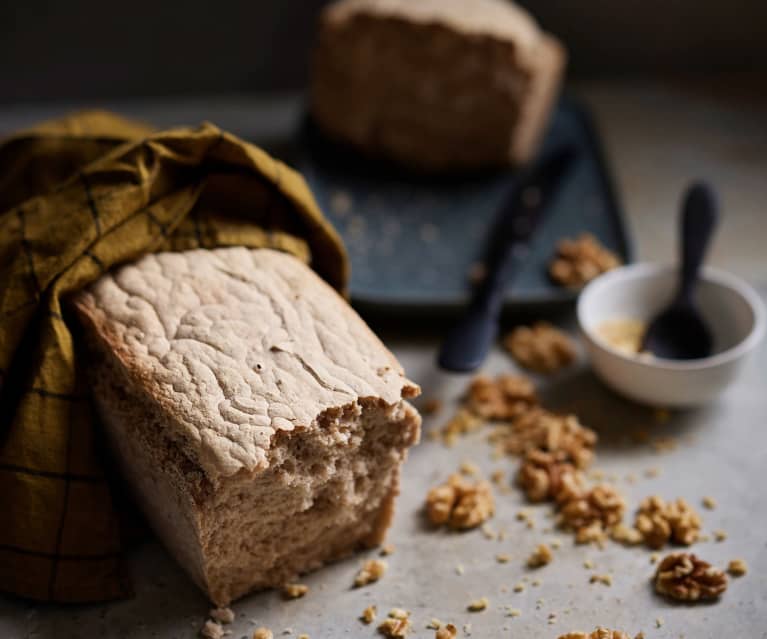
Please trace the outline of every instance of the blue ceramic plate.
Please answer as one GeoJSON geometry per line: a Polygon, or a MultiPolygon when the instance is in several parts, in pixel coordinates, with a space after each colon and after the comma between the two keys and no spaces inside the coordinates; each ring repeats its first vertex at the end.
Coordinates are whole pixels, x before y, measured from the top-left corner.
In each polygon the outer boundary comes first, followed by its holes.
{"type": "MultiPolygon", "coordinates": [[[[300,136],[297,163],[319,203],[345,241],[353,265],[350,292],[355,304],[407,308],[457,308],[468,302],[471,286],[470,274],[482,255],[488,232],[503,200],[513,186],[515,175],[509,171],[478,175],[435,179],[415,177],[389,166],[374,163],[329,143],[307,121],[300,136]]],[[[569,141],[579,149],[578,158],[531,243],[530,256],[509,287],[507,305],[572,301],[577,293],[554,285],[547,277],[547,266],[559,239],[589,232],[628,263],[632,258],[632,249],[621,209],[614,192],[594,125],[584,108],[571,99],[563,98],[554,113],[544,141],[544,150],[569,141]]]]}

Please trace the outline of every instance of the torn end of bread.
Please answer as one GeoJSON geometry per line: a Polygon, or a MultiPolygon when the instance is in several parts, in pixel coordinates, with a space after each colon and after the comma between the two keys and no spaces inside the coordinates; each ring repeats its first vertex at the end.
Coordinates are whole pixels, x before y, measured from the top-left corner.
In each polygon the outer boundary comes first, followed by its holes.
{"type": "Polygon", "coordinates": [[[74,300],[92,354],[93,392],[113,450],[148,519],[169,550],[216,605],[223,605],[252,590],[278,586],[358,548],[381,543],[391,520],[401,464],[419,436],[420,416],[405,399],[419,394],[418,387],[406,379],[397,361],[342,298],[295,257],[267,249],[234,248],[150,255],[107,275],[74,300]]]}

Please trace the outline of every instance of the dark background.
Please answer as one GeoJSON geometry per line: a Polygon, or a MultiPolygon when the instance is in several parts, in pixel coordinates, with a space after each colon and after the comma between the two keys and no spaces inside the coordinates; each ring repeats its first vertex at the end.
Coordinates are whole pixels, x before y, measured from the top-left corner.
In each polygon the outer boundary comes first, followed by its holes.
{"type": "MultiPolygon", "coordinates": [[[[98,98],[279,92],[303,88],[307,75],[307,64],[317,13],[325,3],[321,0],[260,0],[210,1],[196,0],[111,2],[107,0],[74,0],[54,2],[43,0],[0,1],[0,103],[98,98]]],[[[648,0],[529,0],[523,4],[533,11],[545,28],[563,38],[571,52],[570,78],[618,77],[684,73],[763,72],[767,69],[767,3],[763,0],[648,0]]]]}

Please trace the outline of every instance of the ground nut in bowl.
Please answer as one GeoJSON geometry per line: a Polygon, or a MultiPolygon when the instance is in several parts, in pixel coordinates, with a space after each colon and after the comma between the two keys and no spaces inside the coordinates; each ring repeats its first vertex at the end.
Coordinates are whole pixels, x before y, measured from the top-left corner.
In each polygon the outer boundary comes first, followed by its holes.
{"type": "Polygon", "coordinates": [[[712,332],[714,340],[714,353],[709,357],[692,360],[668,360],[636,352],[637,334],[670,301],[677,283],[677,267],[643,263],[614,269],[591,282],[581,293],[577,307],[577,316],[595,372],[605,384],[630,399],[655,406],[684,407],[699,405],[713,399],[733,381],[749,355],[755,348],[765,333],[765,308],[757,293],[742,280],[726,272],[712,268],[703,269],[696,296],[699,307],[712,332]]]}

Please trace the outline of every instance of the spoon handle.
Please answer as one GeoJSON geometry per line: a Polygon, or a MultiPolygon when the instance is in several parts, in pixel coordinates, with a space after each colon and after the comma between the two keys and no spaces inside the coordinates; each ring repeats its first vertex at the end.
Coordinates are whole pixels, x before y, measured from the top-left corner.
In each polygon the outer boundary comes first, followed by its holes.
{"type": "Polygon", "coordinates": [[[689,300],[698,277],[698,273],[718,220],[716,195],[712,186],[705,182],[695,182],[687,190],[684,197],[680,234],[681,246],[682,266],[679,293],[679,298],[689,300]]]}

